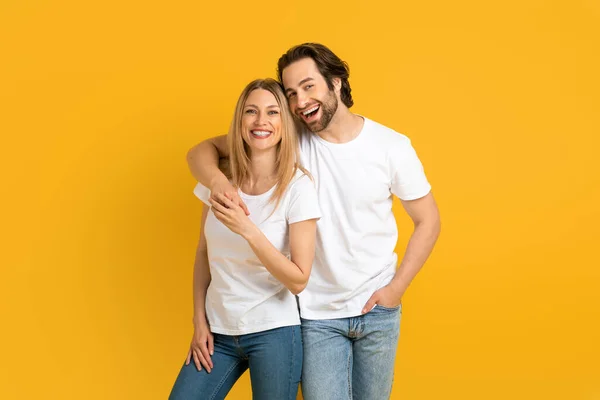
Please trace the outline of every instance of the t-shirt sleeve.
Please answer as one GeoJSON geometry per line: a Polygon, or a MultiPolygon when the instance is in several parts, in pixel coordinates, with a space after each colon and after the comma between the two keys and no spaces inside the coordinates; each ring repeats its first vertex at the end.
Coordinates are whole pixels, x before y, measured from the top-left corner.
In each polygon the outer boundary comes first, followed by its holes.
{"type": "Polygon", "coordinates": [[[401,135],[396,145],[391,147],[391,152],[389,157],[392,167],[392,173],[391,192],[402,200],[413,200],[426,196],[431,190],[431,186],[427,179],[421,162],[408,137],[401,135]]]}
{"type": "Polygon", "coordinates": [[[302,175],[293,183],[290,189],[290,199],[287,210],[287,218],[288,224],[292,224],[298,222],[311,219],[319,219],[321,215],[316,189],[313,181],[306,175],[302,175]]]}
{"type": "Polygon", "coordinates": [[[205,204],[210,206],[209,200],[210,196],[210,190],[206,187],[200,183],[197,183],[197,184],[193,191],[194,195],[200,199],[205,204]]]}

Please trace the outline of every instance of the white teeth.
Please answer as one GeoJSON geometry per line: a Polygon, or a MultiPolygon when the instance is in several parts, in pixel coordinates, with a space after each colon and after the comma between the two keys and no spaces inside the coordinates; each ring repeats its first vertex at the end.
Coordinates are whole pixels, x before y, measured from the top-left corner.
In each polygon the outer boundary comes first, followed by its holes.
{"type": "Polygon", "coordinates": [[[311,113],[315,111],[320,107],[318,106],[316,106],[312,108],[306,111],[302,112],[302,114],[304,114],[306,116],[311,113]]]}
{"type": "Polygon", "coordinates": [[[271,134],[271,132],[265,131],[252,131],[252,134],[256,136],[263,137],[265,137],[271,134]]]}

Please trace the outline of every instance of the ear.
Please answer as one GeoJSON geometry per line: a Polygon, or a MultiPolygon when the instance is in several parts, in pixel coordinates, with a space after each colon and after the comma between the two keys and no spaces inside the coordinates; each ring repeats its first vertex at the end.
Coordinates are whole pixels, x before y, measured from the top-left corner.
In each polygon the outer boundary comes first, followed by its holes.
{"type": "Polygon", "coordinates": [[[341,87],[342,83],[341,78],[335,77],[332,80],[333,85],[334,87],[334,91],[337,93],[335,94],[341,95],[341,87]]]}

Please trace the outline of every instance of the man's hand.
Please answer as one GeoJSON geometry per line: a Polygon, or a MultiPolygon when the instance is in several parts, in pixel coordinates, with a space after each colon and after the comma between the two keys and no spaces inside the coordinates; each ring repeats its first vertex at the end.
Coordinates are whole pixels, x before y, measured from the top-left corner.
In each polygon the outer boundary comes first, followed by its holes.
{"type": "Polygon", "coordinates": [[[242,209],[246,215],[250,215],[248,208],[240,197],[237,189],[227,180],[223,179],[212,184],[210,188],[211,192],[211,199],[224,205],[226,204],[219,200],[219,196],[221,195],[228,199],[242,209]]]}
{"type": "Polygon", "coordinates": [[[401,304],[401,300],[403,293],[399,293],[395,288],[389,284],[385,286],[374,292],[363,308],[362,313],[365,314],[372,310],[376,305],[380,305],[384,307],[391,308],[395,308],[401,304]]]}
{"type": "Polygon", "coordinates": [[[195,327],[194,334],[186,360],[186,365],[190,364],[192,357],[198,371],[202,371],[202,365],[209,374],[213,366],[213,364],[210,356],[214,354],[214,349],[213,334],[211,333],[207,321],[196,325],[195,327]]]}
{"type": "Polygon", "coordinates": [[[226,226],[233,232],[238,234],[245,238],[246,238],[256,230],[256,226],[248,217],[242,208],[222,194],[216,194],[216,201],[211,198],[209,200],[211,205],[211,209],[216,218],[226,226]]]}

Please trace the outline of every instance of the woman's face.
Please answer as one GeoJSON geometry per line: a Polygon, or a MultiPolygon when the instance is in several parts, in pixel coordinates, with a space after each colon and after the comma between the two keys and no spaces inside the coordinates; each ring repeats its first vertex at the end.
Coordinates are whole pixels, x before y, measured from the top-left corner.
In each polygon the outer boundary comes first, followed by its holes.
{"type": "Polygon", "coordinates": [[[255,89],[249,95],[243,108],[242,125],[242,129],[243,139],[252,150],[266,150],[274,147],[281,141],[281,110],[274,95],[269,91],[262,89],[255,89]]]}

